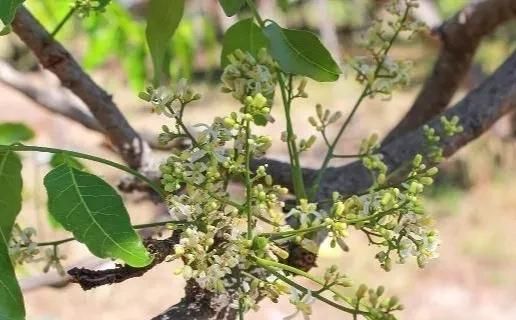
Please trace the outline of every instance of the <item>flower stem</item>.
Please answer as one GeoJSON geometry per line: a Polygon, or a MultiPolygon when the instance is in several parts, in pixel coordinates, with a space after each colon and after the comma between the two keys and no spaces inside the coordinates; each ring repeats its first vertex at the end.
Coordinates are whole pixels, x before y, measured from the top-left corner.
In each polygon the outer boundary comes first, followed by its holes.
{"type": "Polygon", "coordinates": [[[64,17],[54,29],[50,34],[52,38],[56,38],[55,37],[63,27],[69,20],[73,15],[77,9],[77,6],[73,5],[68,12],[64,17]]]}
{"type": "MultiPolygon", "coordinates": [[[[364,88],[345,121],[338,132],[335,138],[329,147],[326,155],[309,192],[310,199],[314,199],[316,197],[320,183],[331,160],[335,157],[334,152],[337,145],[346,129],[364,100],[371,92],[372,85],[374,81],[368,81],[368,83],[364,88]]],[[[384,50],[381,58],[376,67],[374,74],[373,79],[377,79],[389,52],[402,29],[406,20],[409,18],[410,6],[406,6],[404,13],[400,21],[399,27],[395,31],[384,50]]]]}

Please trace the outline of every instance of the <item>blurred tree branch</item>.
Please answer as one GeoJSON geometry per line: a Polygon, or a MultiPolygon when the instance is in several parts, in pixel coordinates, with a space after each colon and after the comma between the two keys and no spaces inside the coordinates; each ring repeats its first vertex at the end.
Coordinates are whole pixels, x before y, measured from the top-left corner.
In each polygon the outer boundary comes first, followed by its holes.
{"type": "Polygon", "coordinates": [[[41,106],[53,113],[61,115],[70,119],[84,126],[85,128],[103,133],[105,133],[98,121],[87,112],[83,111],[84,105],[77,101],[77,98],[69,94],[65,89],[51,86],[47,83],[45,86],[39,85],[31,77],[24,73],[18,71],[12,67],[6,62],[0,61],[0,82],[18,91],[41,106]]]}

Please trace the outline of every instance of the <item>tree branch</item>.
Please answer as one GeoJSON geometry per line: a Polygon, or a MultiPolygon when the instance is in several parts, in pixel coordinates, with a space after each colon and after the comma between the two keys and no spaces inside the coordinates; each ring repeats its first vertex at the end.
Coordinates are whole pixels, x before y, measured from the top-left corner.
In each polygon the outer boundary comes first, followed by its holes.
{"type": "Polygon", "coordinates": [[[84,105],[79,102],[64,89],[46,85],[45,87],[38,85],[24,73],[18,71],[5,62],[0,61],[0,82],[18,91],[24,95],[49,111],[66,117],[84,126],[85,128],[103,133],[104,132],[98,121],[89,114],[83,111],[84,105]]]}
{"type": "Polygon", "coordinates": [[[404,117],[386,137],[383,143],[388,142],[418,127],[429,119],[443,111],[447,106],[470,68],[475,53],[483,37],[489,35],[500,25],[516,17],[516,0],[483,0],[472,3],[459,12],[435,31],[442,43],[440,53],[431,75],[426,81],[421,91],[409,111],[404,117]]]}
{"type": "Polygon", "coordinates": [[[173,246],[178,243],[179,240],[176,233],[170,237],[163,240],[148,239],[143,242],[145,246],[153,256],[153,261],[149,266],[142,268],[137,268],[125,265],[120,265],[113,269],[99,270],[92,270],[85,268],[74,268],[68,271],[68,273],[71,277],[71,282],[80,284],[83,290],[90,290],[105,285],[109,285],[122,282],[135,277],[140,277],[153,268],[158,264],[162,263],[173,251],[173,246]]]}
{"type": "Polygon", "coordinates": [[[69,89],[84,102],[104,130],[106,135],[117,148],[125,161],[133,168],[138,168],[142,166],[145,154],[148,148],[146,144],[129,124],[121,112],[113,102],[112,97],[95,83],[89,75],[85,73],[71,55],[61,44],[54,40],[38,21],[22,6],[18,11],[12,25],[13,30],[20,38],[33,52],[44,67],[54,73],[65,87],[69,89]]]}
{"type": "MultiPolygon", "coordinates": [[[[462,147],[479,136],[490,128],[496,121],[509,112],[516,108],[516,51],[502,64],[497,71],[453,107],[442,114],[450,118],[456,115],[460,118],[464,131],[450,138],[443,139],[441,143],[444,150],[444,156],[448,157],[452,155],[462,147]]],[[[367,189],[371,183],[371,178],[360,162],[358,161],[345,166],[330,169],[328,176],[333,178],[324,181],[321,186],[320,198],[328,198],[333,190],[345,195],[355,194],[367,189]]],[[[419,128],[395,140],[384,145],[381,149],[385,162],[391,171],[395,170],[411,160],[418,153],[424,153],[425,141],[422,126],[419,128]]],[[[425,124],[440,130],[440,117],[436,116],[425,124]]]]}

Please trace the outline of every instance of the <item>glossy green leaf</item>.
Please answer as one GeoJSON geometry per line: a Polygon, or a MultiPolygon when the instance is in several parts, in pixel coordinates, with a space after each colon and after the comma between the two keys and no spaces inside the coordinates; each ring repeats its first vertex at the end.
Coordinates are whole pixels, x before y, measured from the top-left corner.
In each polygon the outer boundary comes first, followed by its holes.
{"type": "Polygon", "coordinates": [[[337,64],[334,60],[329,52],[320,41],[316,35],[308,31],[287,29],[281,28],[278,24],[271,22],[265,28],[265,34],[269,41],[271,54],[278,63],[283,71],[290,74],[301,75],[306,76],[320,82],[325,82],[336,81],[342,72],[337,64]]]}
{"type": "Polygon", "coordinates": [[[229,64],[228,55],[234,52],[235,50],[240,49],[245,52],[247,51],[254,56],[256,56],[261,48],[268,48],[268,41],[259,26],[255,23],[253,19],[245,19],[236,23],[227,30],[223,39],[223,47],[221,57],[221,66],[224,67],[229,64]]]}
{"type": "Polygon", "coordinates": [[[219,0],[220,4],[222,7],[225,13],[229,18],[239,12],[242,7],[244,6],[245,2],[245,0],[219,0]]]}
{"type": "Polygon", "coordinates": [[[20,160],[16,154],[8,151],[9,152],[0,152],[0,320],[21,320],[25,319],[25,311],[22,293],[17,282],[13,266],[9,256],[8,244],[14,224],[15,220],[21,209],[22,201],[22,185],[23,185],[21,173],[22,165],[20,160]]]}
{"type": "Polygon", "coordinates": [[[185,0],[151,0],[148,7],[146,34],[147,41],[151,54],[154,67],[154,85],[157,86],[161,77],[166,51],[169,45],[169,43],[177,28],[183,16],[185,0]]]}
{"type": "Polygon", "coordinates": [[[20,5],[25,1],[23,0],[0,0],[0,30],[1,34],[6,34],[9,27],[14,18],[16,11],[20,5]]]}
{"type": "Polygon", "coordinates": [[[5,123],[0,123],[0,144],[9,145],[17,142],[26,141],[32,139],[35,135],[32,129],[21,123],[13,123],[7,122],[5,123]]]}
{"type": "Polygon", "coordinates": [[[64,163],[47,174],[44,181],[48,196],[50,214],[67,230],[73,233],[77,240],[85,244],[94,255],[103,258],[117,258],[134,267],[144,267],[150,263],[151,259],[140,238],[131,225],[129,216],[121,198],[115,190],[98,176],[78,170],[68,163],[64,163]]]}

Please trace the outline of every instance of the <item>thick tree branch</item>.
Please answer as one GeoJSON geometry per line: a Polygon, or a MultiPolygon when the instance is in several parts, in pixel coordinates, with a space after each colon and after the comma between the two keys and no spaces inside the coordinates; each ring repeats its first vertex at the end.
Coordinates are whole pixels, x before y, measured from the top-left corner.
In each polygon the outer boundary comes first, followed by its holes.
{"type": "Polygon", "coordinates": [[[516,0],[483,0],[474,2],[459,12],[435,31],[441,40],[442,45],[439,56],[431,75],[426,81],[420,93],[407,114],[385,138],[384,142],[389,142],[402,135],[418,127],[429,119],[443,111],[447,106],[470,68],[475,53],[483,37],[489,35],[500,25],[516,16],[516,0]]]}
{"type": "MultiPolygon", "coordinates": [[[[462,147],[479,136],[486,131],[500,118],[516,108],[516,52],[514,52],[496,72],[454,106],[442,114],[447,117],[459,116],[465,131],[450,138],[442,139],[445,157],[451,156],[462,147]]],[[[321,186],[321,197],[329,197],[332,191],[337,191],[345,195],[354,194],[366,190],[372,182],[365,168],[358,161],[345,166],[330,169],[327,176],[332,178],[325,180],[321,186]]],[[[416,130],[384,145],[381,149],[385,162],[391,171],[395,170],[412,159],[416,154],[424,152],[425,144],[422,126],[416,130]]],[[[431,127],[440,128],[440,117],[438,116],[426,123],[431,127]]]]}
{"type": "Polygon", "coordinates": [[[129,124],[121,112],[113,102],[112,97],[95,83],[89,75],[85,73],[71,55],[61,44],[54,40],[38,21],[22,6],[18,11],[12,25],[13,30],[20,38],[33,52],[44,67],[54,73],[65,87],[69,89],[84,102],[106,133],[106,135],[117,148],[126,162],[133,168],[139,168],[142,164],[145,153],[148,148],[146,144],[129,124]]]}
{"type": "Polygon", "coordinates": [[[162,263],[173,251],[173,246],[178,243],[179,240],[176,233],[172,236],[163,240],[148,239],[143,242],[153,257],[153,261],[149,266],[141,268],[136,268],[125,265],[118,266],[114,269],[100,270],[92,270],[85,268],[74,268],[68,271],[72,282],[80,284],[83,290],[90,290],[97,287],[105,285],[109,285],[122,282],[135,277],[140,277],[153,268],[158,264],[162,263]]]}

